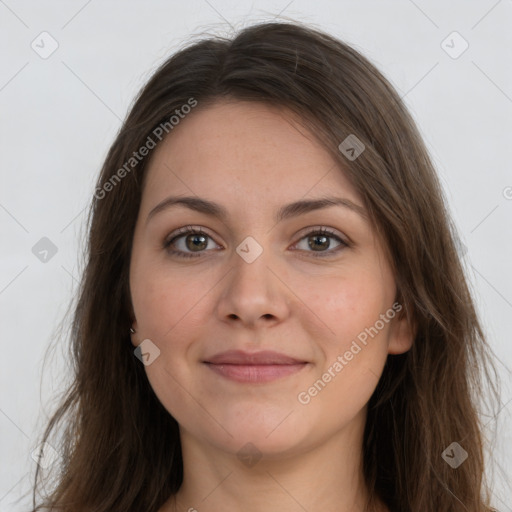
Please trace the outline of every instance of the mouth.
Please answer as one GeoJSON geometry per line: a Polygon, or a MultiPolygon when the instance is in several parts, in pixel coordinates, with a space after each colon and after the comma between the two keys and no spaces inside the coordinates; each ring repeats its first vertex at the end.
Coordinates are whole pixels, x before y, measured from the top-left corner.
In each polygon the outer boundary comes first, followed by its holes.
{"type": "Polygon", "coordinates": [[[213,372],[227,379],[238,382],[253,383],[263,383],[272,381],[290,376],[299,372],[306,367],[309,363],[305,361],[272,351],[266,351],[255,353],[248,353],[234,350],[215,355],[204,362],[213,372]]]}

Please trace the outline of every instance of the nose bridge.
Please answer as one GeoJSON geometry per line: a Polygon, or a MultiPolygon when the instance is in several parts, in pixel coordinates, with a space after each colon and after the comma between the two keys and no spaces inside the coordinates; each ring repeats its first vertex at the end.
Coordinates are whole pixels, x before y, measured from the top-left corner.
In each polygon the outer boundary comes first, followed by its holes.
{"type": "Polygon", "coordinates": [[[276,266],[269,247],[264,247],[254,238],[248,235],[236,248],[236,252],[233,256],[233,265],[225,286],[219,306],[219,312],[223,318],[236,316],[243,322],[252,323],[263,317],[267,318],[271,317],[282,319],[286,314],[286,293],[272,268],[276,266]]]}
{"type": "Polygon", "coordinates": [[[233,270],[231,278],[231,292],[242,293],[241,299],[245,301],[249,299],[261,301],[265,297],[268,299],[273,293],[274,286],[272,282],[275,278],[269,268],[271,264],[270,251],[269,247],[264,247],[252,237],[248,236],[237,246],[233,260],[233,270]]]}

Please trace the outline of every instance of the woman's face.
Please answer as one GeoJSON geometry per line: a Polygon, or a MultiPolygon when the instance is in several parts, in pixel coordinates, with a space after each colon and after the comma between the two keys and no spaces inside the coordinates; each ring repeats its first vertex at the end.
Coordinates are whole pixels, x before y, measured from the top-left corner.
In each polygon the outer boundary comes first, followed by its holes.
{"type": "Polygon", "coordinates": [[[182,434],[234,455],[249,442],[264,455],[291,453],[308,450],[355,424],[363,425],[367,403],[376,386],[388,355],[407,351],[413,341],[405,320],[399,318],[394,277],[384,251],[365,216],[361,199],[332,158],[288,112],[256,103],[225,101],[188,114],[156,150],[149,167],[133,241],[130,284],[135,319],[133,343],[147,353],[146,376],[162,404],[179,423],[182,434]],[[345,202],[321,208],[287,205],[328,198],[340,198],[345,202]],[[203,232],[196,234],[176,231],[188,226],[203,232]],[[170,198],[193,198],[187,203],[171,202],[170,198]],[[264,350],[278,353],[273,355],[254,355],[264,350]]]}

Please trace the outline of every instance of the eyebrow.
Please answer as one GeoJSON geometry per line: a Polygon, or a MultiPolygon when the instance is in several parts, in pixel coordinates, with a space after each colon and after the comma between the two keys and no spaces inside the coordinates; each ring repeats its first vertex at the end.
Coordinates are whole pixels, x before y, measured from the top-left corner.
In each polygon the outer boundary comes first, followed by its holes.
{"type": "MultiPolygon", "coordinates": [[[[353,202],[348,199],[336,197],[322,197],[317,199],[305,200],[301,200],[282,206],[276,213],[274,219],[276,223],[297,216],[313,211],[334,206],[342,206],[358,214],[366,220],[368,219],[366,210],[361,206],[353,202]]],[[[169,196],[152,209],[149,213],[146,220],[146,225],[156,214],[175,206],[182,206],[207,215],[218,218],[224,222],[226,222],[229,216],[226,208],[219,204],[206,199],[195,196],[169,196]]]]}

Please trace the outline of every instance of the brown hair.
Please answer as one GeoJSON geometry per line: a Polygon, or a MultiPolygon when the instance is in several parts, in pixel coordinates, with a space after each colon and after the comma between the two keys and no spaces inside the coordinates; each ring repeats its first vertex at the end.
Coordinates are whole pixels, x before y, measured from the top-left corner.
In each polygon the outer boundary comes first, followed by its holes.
{"type": "Polygon", "coordinates": [[[141,363],[134,355],[129,333],[132,312],[128,280],[132,239],[141,199],[144,174],[151,154],[125,166],[164,122],[170,134],[169,118],[193,99],[202,108],[223,97],[260,102],[290,109],[298,115],[343,168],[363,200],[374,226],[385,243],[396,278],[398,298],[410,322],[418,327],[413,347],[403,355],[390,355],[369,405],[363,448],[365,478],[372,496],[381,498],[393,512],[482,512],[489,509],[490,492],[485,484],[482,427],[476,412],[483,385],[491,383],[491,354],[478,319],[457,248],[457,238],[436,173],[414,123],[393,87],[367,59],[345,43],[317,30],[297,23],[275,22],[252,25],[231,38],[209,37],[189,44],[164,62],[138,95],[105,160],[91,206],[86,263],[72,325],[72,356],[75,377],[44,433],[44,442],[60,423],[66,424],[63,437],[54,445],[62,457],[54,491],[36,508],[37,469],[34,490],[34,512],[42,507],[69,512],[157,511],[182,484],[183,472],[178,424],[155,397],[141,363]],[[470,454],[466,461],[455,470],[440,455],[455,440],[470,454]],[[350,135],[355,135],[366,147],[355,160],[347,159],[337,147],[350,135]]]}

